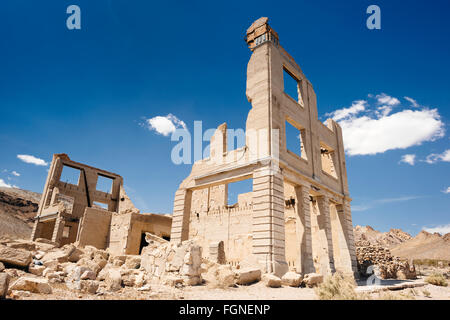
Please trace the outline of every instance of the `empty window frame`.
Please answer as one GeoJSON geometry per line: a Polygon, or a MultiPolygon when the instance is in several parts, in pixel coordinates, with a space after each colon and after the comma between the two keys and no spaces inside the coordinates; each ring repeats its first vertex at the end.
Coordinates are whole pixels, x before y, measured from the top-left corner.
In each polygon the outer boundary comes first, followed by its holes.
{"type": "Polygon", "coordinates": [[[335,167],[335,163],[336,163],[335,159],[336,155],[334,150],[328,146],[323,143],[320,144],[321,160],[322,170],[326,173],[337,179],[337,175],[335,167]]]}
{"type": "Polygon", "coordinates": [[[304,141],[306,141],[306,134],[305,129],[300,129],[296,126],[291,123],[286,119],[285,124],[286,149],[291,152],[297,155],[302,159],[307,160],[307,156],[304,141]]]}
{"type": "Polygon", "coordinates": [[[67,183],[78,186],[80,178],[80,173],[82,172],[78,169],[63,165],[63,168],[60,179],[61,182],[67,183]]]}
{"type": "Polygon", "coordinates": [[[228,194],[227,205],[231,206],[237,204],[239,200],[239,195],[248,194],[246,193],[252,192],[253,188],[253,179],[247,179],[236,182],[233,182],[228,184],[228,194]]]}
{"type": "Polygon", "coordinates": [[[108,204],[96,201],[93,202],[94,207],[102,208],[103,209],[108,210],[108,204]]]}
{"type": "Polygon", "coordinates": [[[298,103],[302,106],[303,106],[303,100],[301,92],[302,92],[301,87],[301,81],[297,79],[294,75],[285,68],[283,68],[284,91],[284,92],[292,98],[298,103]]]}
{"type": "Polygon", "coordinates": [[[109,177],[104,176],[99,174],[98,177],[97,181],[96,190],[101,191],[107,193],[112,193],[112,188],[114,179],[109,177]]]}

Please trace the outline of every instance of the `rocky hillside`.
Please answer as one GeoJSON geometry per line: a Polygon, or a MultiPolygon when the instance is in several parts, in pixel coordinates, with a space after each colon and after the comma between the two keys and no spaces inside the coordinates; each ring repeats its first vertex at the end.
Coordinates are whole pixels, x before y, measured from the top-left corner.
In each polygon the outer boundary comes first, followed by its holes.
{"type": "Polygon", "coordinates": [[[40,198],[40,194],[34,192],[13,188],[8,188],[0,187],[0,236],[4,236],[6,235],[21,238],[28,238],[30,237],[33,224],[32,218],[36,215],[40,198]]]}
{"type": "Polygon", "coordinates": [[[401,257],[412,259],[423,259],[450,260],[450,232],[443,236],[438,233],[434,233],[432,234],[422,230],[417,236],[410,240],[397,245],[391,249],[392,254],[401,257]]]}
{"type": "Polygon", "coordinates": [[[355,242],[367,242],[373,245],[389,248],[393,256],[409,259],[425,259],[450,260],[450,233],[443,236],[437,233],[431,234],[425,231],[421,231],[416,237],[413,237],[409,234],[399,229],[392,229],[388,232],[382,232],[375,230],[369,226],[356,226],[354,229],[355,242]]]}

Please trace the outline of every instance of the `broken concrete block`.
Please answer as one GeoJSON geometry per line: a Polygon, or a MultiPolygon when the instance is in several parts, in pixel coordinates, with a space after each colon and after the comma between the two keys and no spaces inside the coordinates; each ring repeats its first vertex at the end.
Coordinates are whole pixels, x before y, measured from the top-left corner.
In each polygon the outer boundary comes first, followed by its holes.
{"type": "Polygon", "coordinates": [[[36,250],[36,245],[34,242],[25,240],[14,240],[16,241],[7,244],[8,247],[15,249],[22,249],[28,251],[32,251],[36,250]]]}
{"type": "Polygon", "coordinates": [[[11,285],[10,290],[20,290],[27,291],[35,293],[48,294],[52,293],[52,289],[48,283],[48,279],[36,278],[26,277],[22,277],[17,280],[11,285]]]}
{"type": "Polygon", "coordinates": [[[32,254],[28,251],[21,249],[16,249],[8,247],[2,246],[0,246],[0,262],[3,262],[4,264],[19,267],[27,267],[32,261],[32,254]]]}
{"type": "Polygon", "coordinates": [[[16,300],[24,298],[32,296],[31,295],[31,293],[27,291],[17,290],[12,290],[9,296],[12,298],[10,299],[14,299],[16,300]]]}
{"type": "Polygon", "coordinates": [[[287,272],[282,278],[282,284],[287,286],[294,287],[299,287],[301,284],[303,278],[302,275],[295,272],[287,272]]]}
{"type": "Polygon", "coordinates": [[[34,264],[30,265],[28,271],[32,274],[39,276],[41,276],[43,275],[43,271],[47,268],[45,266],[37,265],[32,265],[34,264]]]}
{"type": "Polygon", "coordinates": [[[80,280],[79,284],[79,288],[78,290],[84,293],[95,294],[96,294],[97,291],[99,287],[99,283],[97,281],[91,280],[80,280]]]}
{"type": "Polygon", "coordinates": [[[122,278],[119,270],[115,269],[108,269],[107,272],[105,280],[106,285],[108,290],[111,291],[117,291],[121,289],[122,287],[122,278]]]}
{"type": "Polygon", "coordinates": [[[96,280],[96,273],[90,270],[86,270],[86,272],[85,270],[81,276],[80,275],[80,280],[96,280]]]}
{"type": "Polygon", "coordinates": [[[8,291],[10,276],[6,273],[0,273],[0,299],[4,299],[5,298],[8,291]]]}
{"type": "Polygon", "coordinates": [[[128,256],[126,257],[125,266],[129,269],[137,269],[140,267],[141,261],[141,256],[136,256],[132,255],[134,256],[128,256]]]}
{"type": "Polygon", "coordinates": [[[74,262],[75,263],[79,261],[84,253],[80,248],[76,248],[68,257],[68,261],[70,262],[74,262]]]}
{"type": "Polygon", "coordinates": [[[303,282],[306,286],[311,287],[317,286],[323,282],[323,275],[315,273],[309,273],[304,276],[303,282]]]}
{"type": "Polygon", "coordinates": [[[261,271],[260,269],[248,267],[249,268],[238,269],[236,272],[236,284],[243,285],[247,285],[261,280],[261,271]]]}
{"type": "Polygon", "coordinates": [[[272,274],[264,274],[262,278],[262,279],[264,283],[267,287],[276,288],[282,287],[281,286],[281,279],[276,276],[272,274]]]}

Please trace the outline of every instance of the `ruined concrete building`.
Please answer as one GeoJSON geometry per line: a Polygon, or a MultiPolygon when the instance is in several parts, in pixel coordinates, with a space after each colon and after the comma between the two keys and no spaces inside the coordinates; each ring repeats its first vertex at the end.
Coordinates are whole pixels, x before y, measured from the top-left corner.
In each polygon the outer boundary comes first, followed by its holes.
{"type": "Polygon", "coordinates": [[[101,249],[109,248],[110,251],[119,254],[139,254],[143,246],[147,244],[145,240],[145,233],[149,232],[170,240],[171,217],[157,214],[142,214],[136,209],[124,190],[122,177],[114,173],[109,172],[72,161],[66,154],[54,154],[47,179],[41,199],[32,234],[32,240],[43,238],[53,241],[61,246],[69,243],[78,242],[79,246],[91,245],[101,249]]]}
{"type": "Polygon", "coordinates": [[[313,272],[328,274],[337,271],[354,274],[357,270],[342,132],[340,126],[330,118],[324,124],[319,121],[315,94],[312,86],[294,60],[280,45],[278,35],[269,25],[267,18],[260,18],[247,29],[246,41],[252,53],[247,69],[247,84],[246,95],[252,107],[247,117],[244,147],[227,151],[227,125],[221,124],[211,139],[209,157],[194,163],[191,173],[176,190],[172,217],[162,215],[140,214],[125,193],[122,179],[119,175],[71,161],[66,154],[54,155],[38,211],[32,237],[49,239],[62,245],[76,241],[81,245],[91,245],[117,253],[138,254],[145,240],[145,232],[150,232],[176,243],[193,238],[203,247],[203,254],[220,263],[243,265],[247,262],[258,263],[264,271],[280,276],[289,270],[305,274],[313,272]],[[228,203],[228,184],[251,178],[253,190],[239,195],[237,204],[228,203]],[[75,182],[69,183],[60,177],[65,169],[76,169],[78,177],[75,182]],[[110,190],[102,190],[97,185],[104,179],[110,180],[110,190]],[[293,85],[293,92],[287,92],[289,80],[293,85]]]}
{"type": "Polygon", "coordinates": [[[223,242],[225,259],[228,263],[238,264],[252,256],[265,271],[281,275],[290,269],[303,273],[317,272],[323,274],[333,273],[337,270],[347,273],[356,273],[356,261],[343,141],[341,128],[334,120],[328,119],[325,125],[319,121],[315,94],[312,86],[294,60],[280,44],[278,34],[269,26],[267,18],[260,18],[251,25],[246,34],[246,41],[252,53],[247,69],[247,84],[246,95],[252,107],[247,117],[245,146],[235,150],[227,150],[226,123],[218,127],[210,143],[210,157],[194,163],[191,173],[180,185],[175,195],[171,236],[171,241],[178,242],[195,238],[203,247],[207,256],[209,247],[215,255],[217,245],[223,242]],[[237,204],[232,205],[227,203],[228,184],[245,179],[252,179],[252,191],[239,196],[237,204]],[[295,83],[294,93],[288,94],[285,86],[289,80],[295,83]],[[295,141],[293,151],[288,147],[289,141],[295,141]],[[297,133],[287,136],[292,129],[297,133]]]}

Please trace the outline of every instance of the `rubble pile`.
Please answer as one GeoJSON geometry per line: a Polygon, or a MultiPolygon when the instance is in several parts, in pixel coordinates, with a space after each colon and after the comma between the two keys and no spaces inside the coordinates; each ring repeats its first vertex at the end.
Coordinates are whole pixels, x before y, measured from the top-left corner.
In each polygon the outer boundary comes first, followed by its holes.
{"type": "Polygon", "coordinates": [[[378,277],[382,279],[416,279],[416,273],[414,265],[410,265],[407,260],[392,256],[390,250],[381,246],[372,244],[369,241],[361,240],[356,242],[356,253],[359,273],[364,276],[367,276],[373,273],[378,277]]]}
{"type": "Polygon", "coordinates": [[[117,255],[105,250],[101,250],[91,246],[79,247],[74,244],[70,244],[60,247],[45,239],[33,241],[23,240],[0,240],[0,298],[23,299],[35,294],[47,295],[54,293],[54,288],[63,288],[78,294],[101,294],[119,292],[126,287],[134,288],[139,291],[151,291],[153,285],[176,287],[191,286],[205,283],[209,286],[224,288],[255,283],[260,281],[268,287],[293,286],[291,287],[312,286],[320,283],[322,279],[312,282],[310,274],[304,276],[290,271],[281,279],[271,274],[263,274],[258,265],[233,266],[202,258],[202,248],[191,239],[180,243],[172,243],[151,234],[147,234],[148,246],[143,248],[141,255],[117,255]]]}

